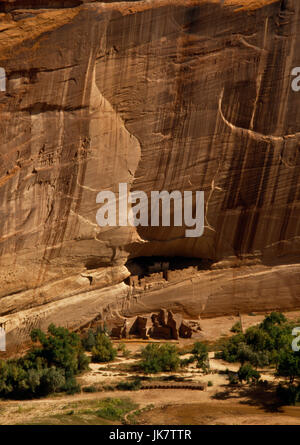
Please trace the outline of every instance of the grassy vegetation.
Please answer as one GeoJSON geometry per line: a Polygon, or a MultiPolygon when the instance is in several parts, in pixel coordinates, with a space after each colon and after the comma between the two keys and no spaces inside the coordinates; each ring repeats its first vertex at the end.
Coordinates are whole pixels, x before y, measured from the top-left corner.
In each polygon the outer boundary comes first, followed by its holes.
{"type": "Polygon", "coordinates": [[[130,424],[135,424],[139,423],[138,420],[138,419],[142,414],[152,410],[153,408],[154,410],[154,405],[152,404],[150,404],[145,407],[141,409],[136,410],[128,415],[126,424],[127,423],[130,424]]]}
{"type": "Polygon", "coordinates": [[[129,399],[119,399],[107,398],[100,402],[100,406],[96,413],[99,417],[109,420],[116,421],[123,421],[125,414],[126,414],[136,408],[138,406],[129,399]]]}
{"type": "Polygon", "coordinates": [[[135,410],[138,412],[138,405],[128,398],[106,398],[102,400],[82,401],[66,404],[59,413],[55,413],[49,416],[32,418],[26,425],[101,425],[120,424],[125,423],[125,416],[129,413],[135,410]]]}

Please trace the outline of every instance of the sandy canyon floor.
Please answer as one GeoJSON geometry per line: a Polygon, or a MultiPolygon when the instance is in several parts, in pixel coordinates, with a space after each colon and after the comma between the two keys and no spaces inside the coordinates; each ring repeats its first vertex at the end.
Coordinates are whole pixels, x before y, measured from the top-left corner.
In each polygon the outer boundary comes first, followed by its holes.
{"type": "MultiPolygon", "coordinates": [[[[268,380],[267,386],[253,386],[245,385],[229,386],[227,377],[222,371],[228,370],[236,371],[239,366],[215,359],[213,350],[209,353],[211,373],[205,375],[192,364],[180,372],[172,373],[173,378],[181,379],[187,384],[192,382],[211,383],[202,390],[193,390],[177,388],[163,389],[143,389],[136,391],[126,391],[112,390],[113,385],[137,375],[144,376],[131,368],[138,361],[140,350],[148,341],[128,340],[124,342],[131,355],[125,359],[120,352],[115,361],[104,364],[90,364],[90,370],[78,378],[82,387],[91,385],[97,388],[97,392],[89,393],[82,392],[72,396],[62,395],[52,396],[44,399],[17,401],[0,401],[0,425],[16,424],[66,425],[117,424],[124,423],[133,424],[210,425],[300,425],[300,406],[281,406],[275,395],[275,387],[279,381],[270,369],[260,370],[262,380],[268,380]],[[117,420],[107,416],[105,410],[111,400],[118,400],[123,411],[117,420]]],[[[221,317],[217,319],[202,320],[202,328],[201,337],[209,342],[211,350],[217,345],[216,340],[228,335],[238,317],[221,317]]],[[[265,316],[250,314],[242,317],[243,328],[259,323],[265,316]]],[[[195,340],[172,341],[183,351],[195,340]]],[[[161,383],[171,376],[170,373],[147,376],[161,383]]],[[[291,319],[296,320],[300,319],[300,311],[285,314],[291,319]]],[[[189,354],[183,354],[180,358],[187,358],[189,354]]],[[[115,341],[116,347],[121,341],[115,341]]]]}

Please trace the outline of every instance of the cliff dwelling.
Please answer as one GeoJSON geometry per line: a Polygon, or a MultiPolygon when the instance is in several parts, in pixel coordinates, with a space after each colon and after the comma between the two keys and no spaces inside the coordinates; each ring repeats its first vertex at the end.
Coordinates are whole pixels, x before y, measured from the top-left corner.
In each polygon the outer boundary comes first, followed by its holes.
{"type": "Polygon", "coordinates": [[[154,256],[150,257],[142,257],[131,259],[125,264],[131,274],[124,282],[136,291],[148,290],[165,286],[170,283],[186,278],[191,277],[201,270],[209,269],[212,261],[194,258],[176,257],[166,257],[154,256]]]}

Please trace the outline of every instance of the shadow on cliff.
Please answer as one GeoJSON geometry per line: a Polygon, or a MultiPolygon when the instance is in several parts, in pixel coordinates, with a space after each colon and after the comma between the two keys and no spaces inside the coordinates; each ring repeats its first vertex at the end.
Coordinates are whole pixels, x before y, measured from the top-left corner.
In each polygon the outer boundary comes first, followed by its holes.
{"type": "MultiPolygon", "coordinates": [[[[70,8],[79,6],[85,3],[92,3],[100,0],[0,0],[0,12],[8,12],[19,9],[55,9],[70,8]]],[[[119,2],[120,0],[101,0],[101,3],[112,3],[119,2]]],[[[139,1],[141,0],[121,0],[123,1],[128,1],[132,2],[139,1]]]]}
{"type": "Polygon", "coordinates": [[[18,9],[58,9],[74,7],[79,6],[85,2],[82,0],[17,0],[13,1],[0,1],[0,12],[9,12],[18,9]]]}

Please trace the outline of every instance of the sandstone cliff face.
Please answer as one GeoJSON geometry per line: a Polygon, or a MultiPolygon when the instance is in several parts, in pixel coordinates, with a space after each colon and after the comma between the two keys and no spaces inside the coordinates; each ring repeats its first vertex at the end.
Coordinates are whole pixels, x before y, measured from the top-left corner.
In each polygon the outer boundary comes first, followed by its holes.
{"type": "Polygon", "coordinates": [[[114,317],[114,313],[130,316],[155,311],[163,307],[191,316],[210,316],[241,311],[300,307],[300,207],[299,203],[300,141],[300,94],[291,89],[291,70],[300,64],[300,3],[296,0],[162,0],[127,2],[38,1],[0,1],[0,64],[7,72],[7,92],[0,94],[0,216],[0,315],[6,323],[9,346],[23,341],[33,326],[46,327],[51,320],[75,329],[98,317],[114,317]],[[128,182],[133,190],[204,190],[206,207],[204,237],[186,239],[182,228],[100,228],[96,223],[96,194],[103,189],[117,191],[119,182],[128,182]],[[198,257],[218,261],[229,257],[256,258],[260,264],[199,274],[196,288],[190,280],[170,290],[145,293],[139,302],[133,299],[124,280],[129,274],[125,266],[127,258],[150,255],[198,257]]]}

